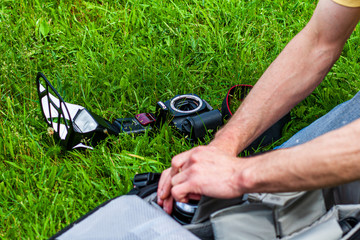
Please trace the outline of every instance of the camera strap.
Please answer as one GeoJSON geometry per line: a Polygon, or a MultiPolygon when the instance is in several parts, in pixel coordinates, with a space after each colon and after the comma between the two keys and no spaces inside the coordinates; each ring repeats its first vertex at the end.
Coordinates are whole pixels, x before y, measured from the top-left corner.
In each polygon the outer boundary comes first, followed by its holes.
{"type": "Polygon", "coordinates": [[[242,102],[245,98],[252,88],[254,86],[243,84],[239,84],[241,85],[235,85],[230,88],[227,93],[222,103],[221,111],[222,115],[225,120],[229,119],[233,114],[231,110],[231,105],[234,100],[242,102]]]}

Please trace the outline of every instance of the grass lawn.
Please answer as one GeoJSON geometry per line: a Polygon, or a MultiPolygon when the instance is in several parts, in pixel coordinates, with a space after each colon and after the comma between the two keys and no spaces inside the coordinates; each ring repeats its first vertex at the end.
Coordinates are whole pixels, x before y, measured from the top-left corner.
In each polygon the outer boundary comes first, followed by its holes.
{"type": "MultiPolygon", "coordinates": [[[[104,201],[127,192],[131,189],[131,180],[135,173],[151,171],[159,172],[169,166],[172,156],[191,148],[191,144],[180,137],[166,125],[157,132],[135,137],[123,134],[118,137],[110,137],[91,151],[64,151],[47,132],[47,127],[43,120],[39,106],[35,83],[37,71],[43,72],[66,101],[82,105],[101,116],[111,120],[121,117],[128,117],[141,112],[154,112],[157,100],[166,101],[177,94],[194,93],[206,100],[215,108],[219,108],[228,88],[235,84],[254,84],[291,38],[302,29],[310,18],[317,1],[262,1],[258,0],[248,1],[182,0],[172,1],[150,0],[110,1],[0,0],[0,239],[40,239],[47,238],[104,201]]],[[[339,60],[324,81],[314,93],[292,110],[292,119],[284,131],[284,140],[340,103],[348,99],[360,89],[358,78],[359,68],[359,31],[355,30],[348,42],[339,60]]]]}

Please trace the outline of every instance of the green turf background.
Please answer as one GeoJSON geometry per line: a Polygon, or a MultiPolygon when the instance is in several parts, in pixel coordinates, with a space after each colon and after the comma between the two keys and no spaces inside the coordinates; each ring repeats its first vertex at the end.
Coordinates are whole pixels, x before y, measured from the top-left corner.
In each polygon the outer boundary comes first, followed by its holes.
{"type": "MultiPolygon", "coordinates": [[[[79,104],[110,120],[120,117],[127,117],[142,112],[154,112],[156,101],[169,99],[177,94],[190,93],[198,94],[216,108],[220,107],[222,100],[230,86],[241,83],[254,84],[291,38],[302,29],[310,18],[317,1],[231,1],[199,0],[185,1],[139,0],[123,1],[7,0],[0,0],[0,239],[40,239],[47,238],[91,209],[110,198],[126,193],[131,187],[131,179],[136,172],[160,171],[169,166],[172,156],[190,148],[190,144],[177,136],[169,127],[165,126],[159,131],[134,138],[126,135],[111,137],[91,151],[63,151],[47,133],[47,127],[42,118],[35,86],[36,72],[41,71],[46,75],[66,101],[79,104]]],[[[284,130],[284,140],[340,103],[348,99],[360,89],[358,78],[359,68],[359,33],[357,28],[347,43],[339,60],[321,85],[305,100],[292,110],[292,120],[284,130]]]]}

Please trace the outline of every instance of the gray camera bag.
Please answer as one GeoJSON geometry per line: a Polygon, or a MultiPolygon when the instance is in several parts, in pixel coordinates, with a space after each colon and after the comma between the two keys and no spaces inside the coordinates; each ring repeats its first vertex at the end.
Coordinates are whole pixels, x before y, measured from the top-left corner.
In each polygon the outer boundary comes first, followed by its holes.
{"type": "Polygon", "coordinates": [[[162,239],[164,240],[199,239],[184,228],[158,207],[135,195],[125,195],[114,199],[102,206],[96,209],[79,221],[55,235],[51,238],[64,240],[71,239],[100,239],[135,240],[162,239]]]}
{"type": "Polygon", "coordinates": [[[336,205],[330,210],[326,212],[321,190],[308,192],[294,193],[294,199],[289,199],[289,193],[284,201],[284,195],[273,194],[280,201],[286,202],[283,206],[253,200],[232,206],[228,206],[240,200],[236,199],[227,201],[207,198],[200,203],[199,211],[191,224],[183,226],[178,223],[161,209],[154,201],[156,197],[155,193],[143,199],[135,195],[125,195],[112,200],[91,212],[81,219],[52,237],[53,239],[184,239],[272,239],[293,240],[316,239],[359,239],[351,238],[360,228],[360,224],[355,225],[344,237],[339,223],[340,219],[351,216],[360,218],[360,205],[336,205]],[[211,213],[207,209],[213,210],[216,208],[223,208],[211,213]]]}
{"type": "Polygon", "coordinates": [[[359,194],[360,181],[350,183],[332,188],[306,192],[286,193],[264,194],[249,194],[246,202],[240,205],[233,206],[222,209],[210,214],[211,221],[215,239],[262,239],[303,240],[307,239],[346,240],[360,239],[360,221],[358,221],[345,232],[339,221],[352,217],[360,220],[360,192],[359,194]]]}

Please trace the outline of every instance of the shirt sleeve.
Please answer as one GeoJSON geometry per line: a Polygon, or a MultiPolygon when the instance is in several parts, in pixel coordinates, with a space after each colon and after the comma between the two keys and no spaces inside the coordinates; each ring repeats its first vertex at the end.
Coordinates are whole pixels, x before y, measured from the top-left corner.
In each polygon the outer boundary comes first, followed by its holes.
{"type": "Polygon", "coordinates": [[[360,7],[360,0],[333,0],[333,2],[334,2],[347,7],[360,7]]]}

